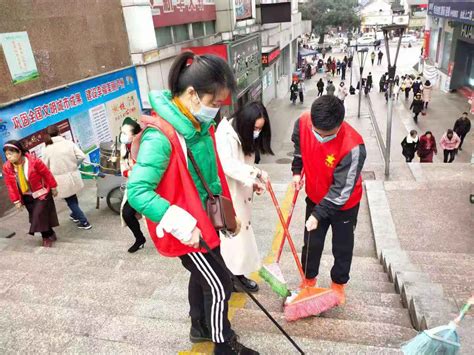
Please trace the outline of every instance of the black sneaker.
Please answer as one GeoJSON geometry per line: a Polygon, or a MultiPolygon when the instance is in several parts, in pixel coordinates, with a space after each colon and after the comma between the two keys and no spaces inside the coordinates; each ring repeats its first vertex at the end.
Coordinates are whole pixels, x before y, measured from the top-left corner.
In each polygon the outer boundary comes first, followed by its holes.
{"type": "Polygon", "coordinates": [[[202,324],[202,322],[201,322],[197,324],[192,324],[189,337],[191,342],[194,343],[199,343],[203,342],[212,341],[211,333],[206,325],[202,324]]]}
{"type": "Polygon", "coordinates": [[[71,221],[75,223],[79,223],[79,220],[74,218],[71,214],[69,217],[69,218],[71,221]]]}
{"type": "Polygon", "coordinates": [[[134,253],[140,249],[144,248],[145,243],[146,241],[144,238],[143,240],[137,241],[135,241],[135,242],[128,250],[129,253],[134,253]]]}
{"type": "Polygon", "coordinates": [[[259,291],[259,287],[257,283],[251,279],[247,278],[243,275],[237,275],[239,276],[234,276],[233,281],[234,292],[244,292],[245,289],[248,292],[254,293],[259,291]]]}
{"type": "Polygon", "coordinates": [[[86,223],[79,223],[78,226],[79,229],[88,230],[92,228],[92,225],[88,222],[84,222],[86,223]]]}
{"type": "Polygon", "coordinates": [[[259,353],[253,350],[246,347],[242,344],[238,342],[238,337],[235,335],[227,341],[223,343],[216,343],[214,353],[216,355],[259,355],[259,353]]]}

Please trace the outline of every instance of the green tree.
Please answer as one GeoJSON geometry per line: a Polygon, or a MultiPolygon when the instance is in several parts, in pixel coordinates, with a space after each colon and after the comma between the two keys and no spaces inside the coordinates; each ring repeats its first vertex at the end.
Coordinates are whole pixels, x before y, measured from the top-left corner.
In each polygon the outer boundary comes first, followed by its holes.
{"type": "Polygon", "coordinates": [[[303,20],[311,20],[312,24],[312,29],[315,34],[319,35],[319,43],[324,43],[324,37],[330,27],[335,27],[340,26],[347,30],[348,30],[358,27],[360,23],[360,19],[356,13],[357,0],[308,0],[310,1],[301,5],[301,9],[303,20]]]}

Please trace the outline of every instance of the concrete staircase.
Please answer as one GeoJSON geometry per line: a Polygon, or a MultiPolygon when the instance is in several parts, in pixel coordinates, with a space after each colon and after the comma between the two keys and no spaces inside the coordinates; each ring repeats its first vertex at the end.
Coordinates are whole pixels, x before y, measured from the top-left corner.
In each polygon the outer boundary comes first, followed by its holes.
{"type": "MultiPolygon", "coordinates": [[[[401,296],[404,307],[408,308],[412,324],[418,331],[446,324],[455,317],[462,306],[472,294],[474,257],[474,245],[472,241],[473,220],[472,216],[473,208],[468,196],[472,193],[472,166],[468,164],[409,164],[416,181],[371,181],[366,184],[377,252],[397,291],[401,296]]],[[[474,318],[469,314],[460,325],[459,330],[463,352],[468,353],[474,349],[474,342],[471,335],[474,330],[474,318]]]]}
{"type": "MultiPolygon", "coordinates": [[[[57,205],[61,226],[57,229],[58,241],[52,249],[39,247],[40,238],[27,235],[27,217],[24,211],[0,221],[1,225],[18,232],[13,239],[0,239],[0,353],[32,352],[45,353],[189,353],[192,345],[188,340],[189,325],[187,299],[187,286],[188,274],[181,266],[179,260],[159,257],[149,239],[145,248],[135,254],[125,252],[133,240],[129,231],[121,228],[119,218],[105,207],[95,211],[95,188],[90,180],[79,199],[93,226],[91,231],[80,231],[68,219],[68,208],[60,201],[57,205]]],[[[398,353],[400,344],[417,334],[411,325],[407,310],[403,308],[400,298],[376,256],[367,204],[364,199],[361,209],[357,233],[352,278],[347,290],[348,304],[319,316],[292,323],[284,322],[282,311],[282,299],[275,295],[262,280],[258,297],[284,326],[308,354],[325,353],[370,353],[385,354],[398,353]]],[[[252,303],[239,294],[231,302],[232,324],[244,343],[258,350],[263,354],[286,354],[295,353],[290,344],[252,303]]],[[[276,227],[276,216],[268,195],[255,200],[254,225],[262,258],[269,254],[276,227]]],[[[270,171],[279,200],[283,200],[287,187],[287,170],[276,164],[270,164],[264,168],[270,171]]],[[[301,246],[304,202],[301,196],[291,229],[299,250],[301,246]]],[[[332,261],[330,250],[331,238],[329,234],[321,268],[320,285],[328,285],[330,281],[328,276],[332,261]]],[[[295,287],[299,282],[291,256],[286,250],[281,264],[290,285],[295,287]]],[[[212,348],[208,347],[199,352],[208,353],[212,348]]]]}

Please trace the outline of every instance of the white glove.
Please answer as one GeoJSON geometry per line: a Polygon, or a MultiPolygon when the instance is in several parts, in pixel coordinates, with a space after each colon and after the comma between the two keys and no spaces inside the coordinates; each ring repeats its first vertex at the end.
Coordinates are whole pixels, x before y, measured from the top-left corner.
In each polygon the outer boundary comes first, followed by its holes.
{"type": "Polygon", "coordinates": [[[175,205],[171,205],[168,209],[159,223],[156,228],[156,233],[159,238],[163,237],[165,232],[172,234],[176,238],[182,242],[188,242],[192,237],[193,230],[195,229],[197,222],[193,216],[183,209],[175,205]]]}

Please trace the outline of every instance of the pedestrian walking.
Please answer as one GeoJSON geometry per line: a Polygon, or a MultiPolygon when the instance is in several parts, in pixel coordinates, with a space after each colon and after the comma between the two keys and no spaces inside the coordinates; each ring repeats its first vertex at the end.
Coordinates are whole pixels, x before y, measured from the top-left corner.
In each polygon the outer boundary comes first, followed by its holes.
{"type": "Polygon", "coordinates": [[[423,108],[423,102],[421,93],[418,93],[414,98],[410,107],[410,110],[412,110],[414,114],[413,120],[414,118],[415,123],[418,123],[418,115],[422,112],[423,108]]]}
{"type": "MultiPolygon", "coordinates": [[[[265,190],[265,184],[268,179],[268,173],[254,166],[255,151],[259,151],[262,154],[273,154],[271,147],[271,131],[270,122],[266,108],[259,102],[251,102],[238,112],[229,120],[223,119],[216,130],[216,140],[217,150],[229,187],[236,214],[242,225],[240,232],[231,239],[221,235],[221,250],[222,256],[229,270],[239,279],[247,291],[256,292],[259,288],[258,284],[245,276],[261,268],[261,260],[251,222],[252,206],[254,194],[261,195],[265,190]]],[[[234,281],[234,290],[240,290],[242,286],[234,281]]]]}
{"type": "Polygon", "coordinates": [[[317,83],[318,93],[318,97],[323,95],[324,87],[325,85],[321,77],[317,83]]]}
{"type": "Polygon", "coordinates": [[[326,85],[326,89],[327,95],[335,95],[336,88],[335,87],[332,81],[329,81],[327,87],[326,85]]]}
{"type": "Polygon", "coordinates": [[[373,79],[372,74],[370,71],[367,77],[367,79],[366,86],[368,87],[369,93],[371,89],[372,89],[373,85],[373,79]]]}
{"type": "Polygon", "coordinates": [[[402,149],[402,154],[405,158],[407,163],[408,162],[412,162],[413,159],[418,148],[419,138],[416,130],[411,130],[409,134],[403,139],[401,143],[402,149]]]}
{"type": "Polygon", "coordinates": [[[346,54],[343,59],[343,62],[346,63],[346,66],[348,62],[348,58],[346,54]]]}
{"type": "Polygon", "coordinates": [[[45,164],[53,175],[57,183],[58,198],[63,198],[66,202],[71,212],[69,216],[70,220],[74,222],[79,229],[88,230],[93,228],[79,205],[77,194],[83,189],[84,185],[78,167],[87,157],[75,143],[60,136],[60,131],[58,125],[50,125],[47,129],[47,133],[45,141],[45,147],[42,153],[42,159],[45,164]]]}
{"type": "Polygon", "coordinates": [[[310,80],[312,77],[312,68],[311,64],[308,63],[306,66],[306,76],[305,74],[306,79],[310,80]]]}
{"type": "Polygon", "coordinates": [[[417,94],[422,92],[423,88],[423,87],[420,76],[419,78],[418,76],[411,86],[413,91],[413,96],[415,97],[417,94]]]}
{"type": "Polygon", "coordinates": [[[7,160],[2,169],[4,181],[11,201],[18,211],[25,207],[28,212],[30,225],[29,234],[42,233],[42,247],[51,247],[53,243],[57,238],[53,228],[59,226],[58,218],[53,197],[57,196],[57,183],[53,175],[42,161],[26,150],[19,141],[11,140],[4,143],[3,150],[7,160]]]}
{"type": "Polygon", "coordinates": [[[374,65],[375,61],[376,55],[375,51],[372,51],[371,56],[371,60],[372,66],[374,65]]]}
{"type": "Polygon", "coordinates": [[[342,61],[341,64],[341,80],[343,80],[343,82],[346,78],[346,71],[347,65],[345,61],[342,61]]]}
{"type": "Polygon", "coordinates": [[[448,129],[443,135],[440,141],[440,146],[442,147],[444,155],[444,163],[451,163],[455,160],[455,156],[460,145],[461,141],[459,137],[452,129],[448,129]]]}
{"type": "Polygon", "coordinates": [[[384,73],[381,77],[379,81],[379,92],[381,93],[385,91],[386,83],[386,78],[388,74],[389,73],[384,73]]]}
{"type": "Polygon", "coordinates": [[[346,97],[347,97],[348,93],[347,87],[346,87],[344,82],[341,82],[338,88],[336,96],[337,96],[343,103],[346,97]]]}
{"type": "Polygon", "coordinates": [[[396,75],[394,81],[395,84],[399,86],[400,86],[400,79],[399,75],[396,75]]]}
{"type": "Polygon", "coordinates": [[[345,111],[343,103],[335,97],[327,95],[319,98],[313,102],[310,112],[305,112],[295,123],[292,138],[295,147],[292,164],[293,184],[295,189],[302,189],[301,171],[305,170],[306,210],[304,236],[304,244],[301,257],[306,279],[301,286],[316,286],[321,257],[324,247],[326,234],[331,225],[332,231],[332,250],[335,261],[331,271],[331,287],[339,298],[340,304],[345,304],[345,287],[349,278],[354,242],[354,231],[356,226],[360,200],[362,196],[362,181],[360,176],[366,156],[366,151],[363,139],[357,131],[344,121],[345,111]]]}
{"type": "Polygon", "coordinates": [[[432,85],[430,81],[428,80],[426,80],[424,85],[423,86],[422,96],[423,96],[424,107],[425,111],[428,107],[429,102],[431,101],[432,93],[432,85]]]}
{"type": "Polygon", "coordinates": [[[420,137],[417,149],[417,153],[420,159],[420,163],[432,163],[434,154],[437,154],[436,140],[431,131],[427,131],[425,134],[420,137]]]}
{"type": "MultiPolygon", "coordinates": [[[[133,140],[142,130],[140,126],[136,121],[129,117],[126,117],[122,124],[120,138],[121,147],[120,148],[120,152],[121,156],[120,165],[122,176],[128,180],[136,161],[132,158],[131,152],[131,148],[133,140]]],[[[128,253],[134,253],[143,248],[146,242],[146,238],[141,230],[139,220],[137,217],[138,213],[130,204],[128,200],[128,188],[124,192],[124,197],[122,202],[121,215],[123,221],[133,234],[135,238],[134,244],[128,249],[128,253]]]]}
{"type": "Polygon", "coordinates": [[[298,95],[298,81],[294,79],[290,87],[290,100],[294,106],[296,103],[296,102],[298,95]]]}
{"type": "Polygon", "coordinates": [[[323,69],[324,65],[324,61],[320,58],[317,62],[317,64],[318,72],[321,73],[325,70],[323,69]]]}
{"type": "Polygon", "coordinates": [[[469,132],[471,128],[471,123],[467,112],[463,112],[463,116],[456,120],[453,130],[455,131],[460,138],[461,142],[458,148],[461,152],[462,151],[462,147],[464,140],[466,136],[469,132]]]}
{"type": "Polygon", "coordinates": [[[393,90],[393,99],[396,99],[398,101],[400,89],[400,86],[396,83],[394,83],[393,90]]]}
{"type": "Polygon", "coordinates": [[[377,56],[378,58],[377,65],[381,65],[383,56],[383,52],[379,49],[377,56]]]}
{"type": "Polygon", "coordinates": [[[339,75],[340,75],[341,71],[341,61],[338,59],[336,63],[336,74],[339,75]]]}
{"type": "Polygon", "coordinates": [[[335,57],[331,63],[331,70],[333,78],[335,76],[336,68],[336,60],[335,57]]]}
{"type": "Polygon", "coordinates": [[[326,53],[326,51],[327,53],[326,48],[322,48],[321,52],[322,54],[323,59],[325,59],[326,53]]]}
{"type": "Polygon", "coordinates": [[[351,68],[352,67],[353,59],[353,55],[350,55],[348,59],[348,63],[347,64],[348,68],[351,68]]]}
{"type": "Polygon", "coordinates": [[[405,99],[408,100],[410,91],[412,86],[412,81],[410,77],[411,76],[406,75],[404,80],[402,84],[402,87],[404,91],[405,95],[405,99]]]}
{"type": "Polygon", "coordinates": [[[232,70],[224,60],[214,55],[196,55],[191,52],[183,52],[176,57],[169,72],[169,91],[151,91],[149,95],[151,106],[158,115],[150,118],[149,125],[141,135],[138,155],[128,182],[128,199],[131,206],[146,217],[149,233],[160,253],[169,257],[179,257],[183,266],[190,272],[188,291],[191,323],[190,338],[192,342],[212,341],[215,345],[214,354],[259,354],[239,343],[228,318],[229,302],[233,286],[228,270],[220,266],[223,261],[220,250],[220,239],[211,220],[204,209],[210,193],[231,199],[228,187],[214,145],[214,120],[220,108],[236,86],[232,70]],[[208,244],[217,260],[199,246],[201,238],[208,244]]]}
{"type": "Polygon", "coordinates": [[[298,84],[298,92],[300,103],[303,104],[304,100],[304,96],[306,92],[306,90],[304,82],[301,79],[300,82],[298,84]]]}

